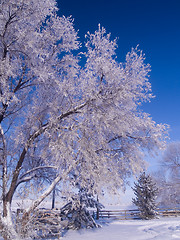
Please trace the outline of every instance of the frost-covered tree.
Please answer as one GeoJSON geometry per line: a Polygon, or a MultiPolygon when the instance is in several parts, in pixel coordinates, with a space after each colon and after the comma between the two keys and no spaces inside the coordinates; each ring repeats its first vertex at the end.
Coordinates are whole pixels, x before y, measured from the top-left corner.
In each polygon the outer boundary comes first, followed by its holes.
{"type": "MultiPolygon", "coordinates": [[[[76,82],[75,77],[78,71],[77,58],[73,56],[72,52],[80,47],[77,38],[77,34],[74,29],[71,18],[57,17],[57,9],[55,1],[51,0],[6,0],[0,2],[0,106],[1,168],[3,211],[1,218],[1,226],[4,239],[21,239],[15,229],[14,223],[12,220],[11,205],[14,194],[16,190],[21,185],[35,178],[42,182],[46,177],[47,173],[46,169],[53,169],[57,171],[51,173],[49,180],[52,181],[50,187],[39,196],[33,204],[27,208],[22,218],[22,228],[27,225],[26,222],[33,211],[52,190],[56,183],[62,179],[63,172],[58,170],[64,163],[64,156],[60,156],[56,158],[51,155],[55,152],[52,145],[51,139],[59,138],[57,136],[66,132],[66,121],[68,122],[69,116],[74,114],[83,107],[80,100],[78,104],[74,99],[74,104],[71,108],[70,94],[75,94],[76,90],[76,82]],[[61,127],[56,124],[61,122],[61,127]]],[[[70,168],[71,161],[64,166],[64,172],[70,168]]]]}
{"type": "Polygon", "coordinates": [[[155,178],[158,184],[159,192],[159,200],[162,205],[171,206],[176,206],[180,205],[180,142],[172,142],[168,144],[166,149],[160,160],[160,165],[161,169],[156,173],[155,174],[155,178]]]}
{"type": "Polygon", "coordinates": [[[0,217],[0,226],[3,238],[16,240],[27,237],[28,233],[32,234],[32,227],[28,228],[29,220],[40,203],[50,194],[57,183],[61,182],[61,186],[68,182],[74,186],[78,183],[83,188],[87,188],[92,195],[101,192],[102,187],[106,186],[111,191],[126,184],[126,177],[141,171],[144,165],[143,156],[143,150],[155,151],[159,148],[163,147],[166,133],[166,125],[157,124],[145,113],[140,108],[140,104],[151,99],[151,87],[148,79],[150,66],[144,63],[145,58],[141,50],[135,49],[128,53],[124,64],[117,62],[115,52],[117,45],[116,40],[111,40],[104,28],[99,27],[97,31],[93,34],[88,33],[86,44],[87,50],[84,54],[87,63],[82,67],[78,64],[80,44],[71,18],[57,16],[57,8],[55,0],[1,0],[0,5],[0,148],[2,208],[2,213],[0,217]],[[16,221],[12,215],[11,206],[15,193],[19,191],[25,192],[31,184],[42,187],[32,204],[26,207],[18,224],[22,229],[16,228],[16,221]]]}
{"type": "Polygon", "coordinates": [[[162,159],[161,163],[163,167],[164,167],[167,172],[168,170],[170,175],[169,177],[175,182],[180,183],[180,142],[173,142],[168,144],[163,156],[162,159]]]}
{"type": "Polygon", "coordinates": [[[140,176],[138,182],[136,183],[134,183],[134,188],[132,188],[136,197],[137,198],[133,198],[132,201],[138,208],[140,212],[140,217],[144,219],[149,219],[153,218],[156,214],[156,205],[157,205],[156,201],[158,190],[155,183],[152,178],[149,174],[147,176],[144,171],[140,176]]]}

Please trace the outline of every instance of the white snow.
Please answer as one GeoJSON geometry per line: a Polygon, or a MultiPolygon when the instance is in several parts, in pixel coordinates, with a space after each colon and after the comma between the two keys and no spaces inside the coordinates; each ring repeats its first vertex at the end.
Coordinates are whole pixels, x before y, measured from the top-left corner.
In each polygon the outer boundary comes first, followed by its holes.
{"type": "Polygon", "coordinates": [[[127,240],[167,240],[180,239],[180,217],[166,217],[158,219],[150,220],[118,220],[107,223],[99,229],[93,230],[88,230],[70,231],[62,238],[65,240],[120,240],[118,239],[127,240]]]}

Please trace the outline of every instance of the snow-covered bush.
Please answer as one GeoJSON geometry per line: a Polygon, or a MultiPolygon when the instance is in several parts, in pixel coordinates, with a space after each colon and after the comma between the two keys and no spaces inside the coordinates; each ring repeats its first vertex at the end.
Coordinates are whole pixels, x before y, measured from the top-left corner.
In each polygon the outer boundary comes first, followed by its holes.
{"type": "Polygon", "coordinates": [[[155,183],[152,178],[149,174],[147,176],[144,171],[140,176],[138,182],[133,184],[135,185],[133,189],[136,196],[137,197],[132,199],[133,203],[137,206],[140,212],[140,217],[144,219],[150,219],[155,217],[156,213],[156,209],[157,205],[156,201],[158,190],[155,183]]]}
{"type": "Polygon", "coordinates": [[[61,210],[61,216],[62,220],[68,220],[67,229],[72,229],[91,228],[96,228],[100,226],[95,222],[95,220],[88,210],[88,208],[93,208],[100,209],[104,207],[99,201],[95,200],[95,199],[92,195],[87,193],[88,192],[84,190],[80,190],[78,194],[73,196],[72,201],[65,205],[61,210]]]}
{"type": "Polygon", "coordinates": [[[60,211],[58,210],[37,209],[36,209],[31,215],[26,218],[24,214],[23,215],[23,210],[19,212],[17,218],[15,218],[16,220],[16,230],[20,239],[27,239],[25,240],[32,239],[56,238],[61,236],[61,234],[66,227],[67,226],[67,222],[63,221],[61,221],[60,211]]]}

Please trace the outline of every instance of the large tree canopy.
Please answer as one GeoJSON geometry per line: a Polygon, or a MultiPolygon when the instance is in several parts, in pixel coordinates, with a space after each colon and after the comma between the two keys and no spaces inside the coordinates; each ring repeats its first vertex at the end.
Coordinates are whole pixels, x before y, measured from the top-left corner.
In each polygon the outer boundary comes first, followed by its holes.
{"type": "Polygon", "coordinates": [[[87,50],[83,55],[86,59],[84,66],[79,64],[80,56],[80,43],[71,18],[57,16],[57,8],[55,0],[1,0],[0,5],[0,132],[1,179],[3,206],[3,214],[1,218],[4,239],[19,239],[11,217],[11,203],[15,192],[21,186],[31,181],[44,183],[44,191],[26,210],[23,219],[27,221],[29,215],[44,199],[53,189],[58,182],[69,182],[76,186],[88,189],[91,194],[101,192],[103,185],[110,189],[121,187],[125,183],[126,177],[141,171],[144,165],[143,156],[143,151],[148,149],[152,152],[162,147],[165,143],[166,125],[156,124],[151,117],[140,109],[140,104],[151,99],[151,86],[148,80],[150,66],[144,62],[145,58],[142,52],[136,48],[127,54],[125,63],[119,63],[116,58],[117,41],[110,39],[110,34],[106,34],[106,30],[99,25],[98,30],[93,34],[88,32],[86,38],[86,46],[87,50]],[[44,182],[44,180],[48,180],[49,186],[44,182]]]}

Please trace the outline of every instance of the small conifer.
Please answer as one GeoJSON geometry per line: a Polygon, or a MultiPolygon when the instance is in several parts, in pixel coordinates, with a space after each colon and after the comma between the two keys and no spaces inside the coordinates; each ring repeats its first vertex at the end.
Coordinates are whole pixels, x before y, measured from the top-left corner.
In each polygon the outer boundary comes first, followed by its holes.
{"type": "Polygon", "coordinates": [[[144,171],[140,176],[140,177],[137,183],[134,183],[135,185],[133,189],[136,196],[136,198],[133,198],[132,201],[138,208],[140,212],[140,217],[143,219],[150,219],[155,217],[156,213],[156,201],[155,201],[157,197],[158,189],[156,186],[156,183],[154,183],[152,178],[150,175],[146,175],[144,171]]]}

